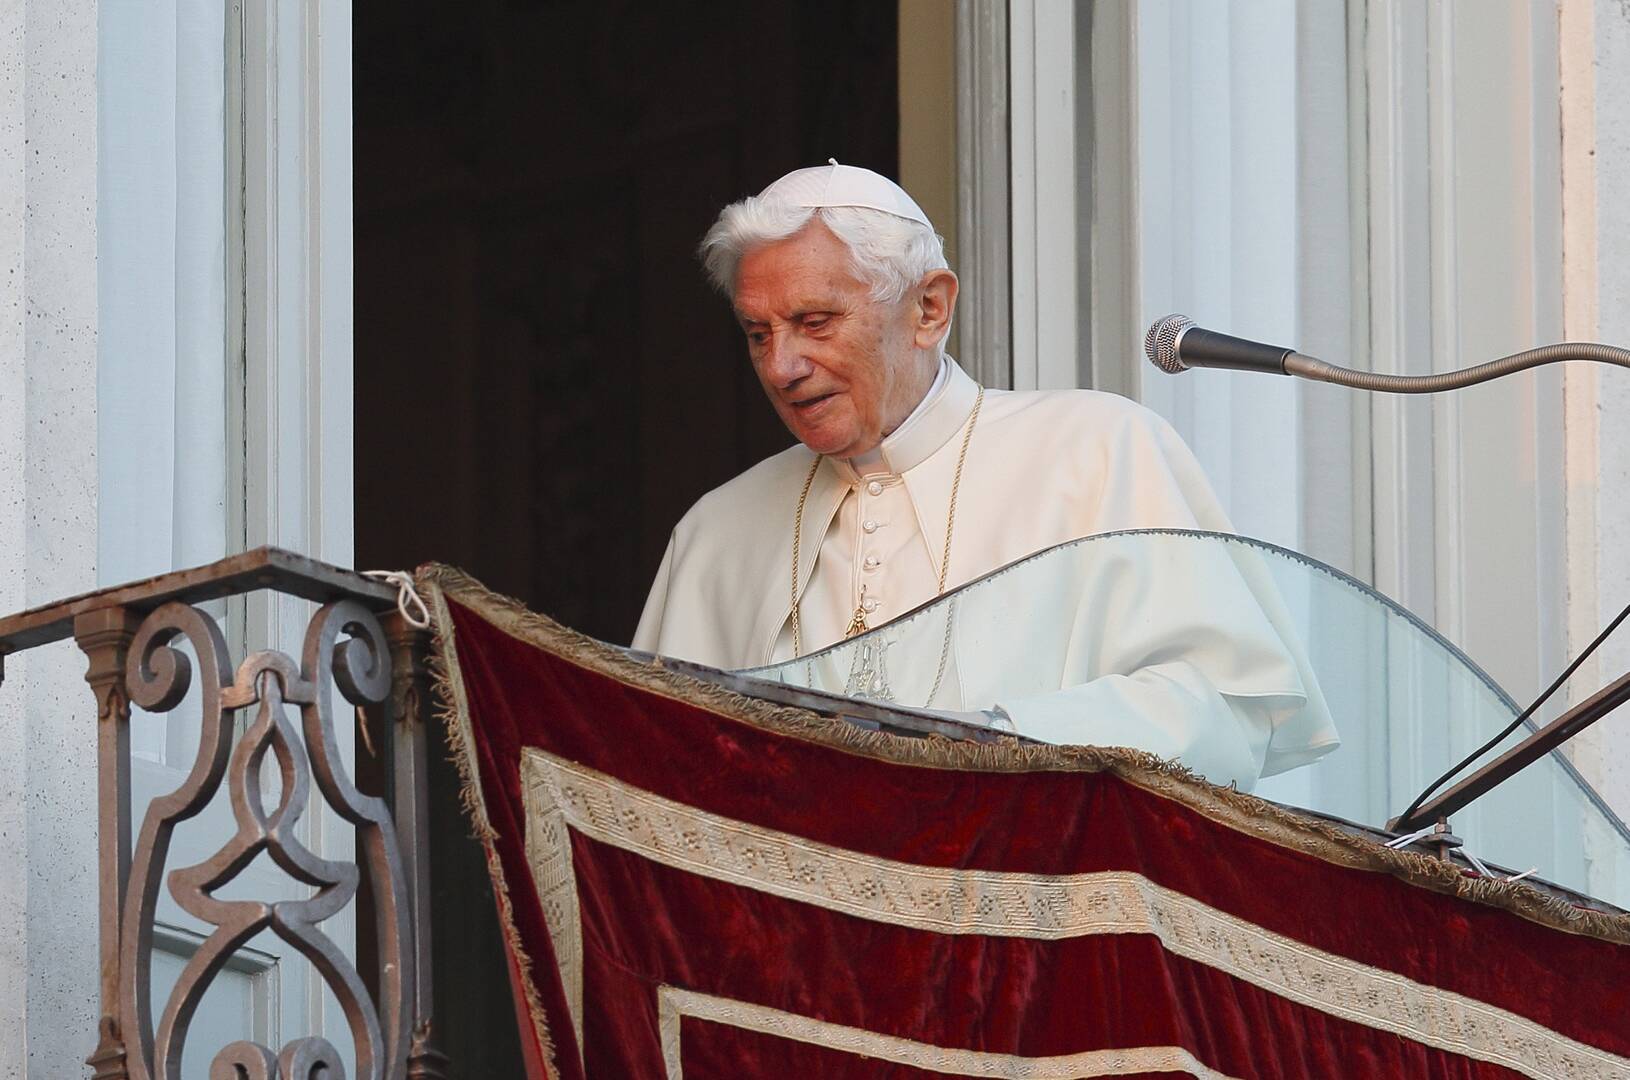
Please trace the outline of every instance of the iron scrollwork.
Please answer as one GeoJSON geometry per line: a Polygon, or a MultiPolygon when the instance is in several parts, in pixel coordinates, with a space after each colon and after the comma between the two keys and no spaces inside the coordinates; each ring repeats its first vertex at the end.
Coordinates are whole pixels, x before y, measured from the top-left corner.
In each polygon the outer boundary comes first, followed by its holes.
{"type": "MultiPolygon", "coordinates": [[[[342,764],[334,720],[331,684],[354,706],[378,705],[391,694],[391,653],[378,620],[359,601],[347,599],[322,606],[309,624],[299,665],[281,651],[252,653],[232,675],[223,636],[212,617],[184,603],[166,603],[144,619],[129,649],[126,679],[131,702],[153,712],[178,708],[194,681],[193,663],[174,643],[185,637],[197,658],[202,724],[198,753],[182,785],[150,803],[134,848],[122,926],[119,1006],[129,1074],[135,1080],[179,1080],[186,1032],[206,991],[236,949],[267,928],[307,957],[338,1001],[349,1026],[357,1073],[364,1080],[393,1080],[405,1074],[412,1024],[413,949],[403,862],[386,802],[358,791],[342,764]],[[207,807],[225,780],[237,831],[213,857],[169,874],[171,896],[184,910],[215,928],[186,964],[154,1027],[150,985],[153,931],[161,880],[174,829],[207,807]],[[380,974],[376,1004],[355,966],[319,926],[353,901],[365,871],[373,889],[380,974]],[[312,781],[328,805],[358,832],[355,863],[325,859],[302,844],[295,830],[310,801],[312,781]],[[291,879],[315,890],[308,898],[265,901],[220,898],[217,894],[264,851],[291,879]],[[259,778],[269,755],[281,778],[276,807],[266,807],[259,778]],[[233,715],[251,707],[255,717],[234,746],[233,715]],[[297,706],[302,722],[297,730],[286,707],[297,706]]],[[[342,1057],[327,1039],[311,1036],[292,1040],[279,1053],[253,1042],[238,1042],[221,1049],[210,1066],[210,1080],[342,1080],[342,1057]]]]}

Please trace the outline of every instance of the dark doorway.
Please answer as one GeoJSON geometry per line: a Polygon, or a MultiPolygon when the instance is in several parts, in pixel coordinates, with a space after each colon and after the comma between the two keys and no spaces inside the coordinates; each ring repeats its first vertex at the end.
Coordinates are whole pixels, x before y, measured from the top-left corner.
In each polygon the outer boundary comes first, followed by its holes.
{"type": "Polygon", "coordinates": [[[897,5],[875,1],[678,4],[488,0],[456,5],[420,2],[358,5],[355,33],[357,565],[405,567],[431,558],[460,565],[490,586],[593,636],[627,642],[672,526],[694,498],[789,443],[747,367],[737,328],[701,278],[694,247],[720,207],[793,168],[834,158],[897,174],[897,5]]]}
{"type": "MultiPolygon", "coordinates": [[[[752,376],[727,306],[705,288],[693,250],[719,208],[791,169],[833,158],[898,175],[897,4],[875,0],[670,4],[578,0],[358,3],[355,15],[355,365],[356,565],[405,568],[433,559],[461,566],[488,585],[589,634],[626,643],[673,524],[698,496],[789,442],[752,376]]],[[[439,754],[433,776],[431,853],[438,1038],[461,1076],[521,1076],[511,999],[482,856],[455,808],[456,778],[439,754]]]]}

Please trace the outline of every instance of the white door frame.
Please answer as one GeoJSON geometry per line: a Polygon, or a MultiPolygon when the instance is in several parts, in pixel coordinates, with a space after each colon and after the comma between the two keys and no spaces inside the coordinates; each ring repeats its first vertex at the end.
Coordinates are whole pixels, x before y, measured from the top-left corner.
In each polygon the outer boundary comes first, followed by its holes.
{"type": "Polygon", "coordinates": [[[961,364],[983,385],[1000,388],[1013,387],[1011,340],[1009,190],[1008,0],[956,0],[956,52],[958,256],[956,269],[961,285],[956,317],[961,364]]]}
{"type": "MultiPolygon", "coordinates": [[[[220,7],[210,0],[165,0],[159,12],[104,5],[103,219],[105,317],[101,345],[101,446],[99,547],[101,584],[170,570],[272,544],[344,566],[353,561],[352,404],[351,10],[349,0],[242,0],[220,7]]],[[[228,976],[246,978],[256,996],[254,1034],[277,1047],[291,1035],[326,1035],[349,1060],[349,1028],[306,959],[267,933],[228,976]]],[[[135,716],[132,727],[144,755],[133,770],[135,791],[144,799],[173,788],[197,743],[197,710],[190,701],[169,717],[135,716]]],[[[235,660],[256,649],[275,648],[297,657],[311,605],[262,593],[225,605],[224,627],[235,660]]],[[[223,795],[175,844],[169,867],[201,861],[231,830],[223,795]]],[[[354,833],[315,798],[303,822],[302,842],[323,857],[350,858],[354,833]]],[[[302,887],[258,863],[241,875],[242,887],[273,900],[302,887]]],[[[162,949],[207,929],[167,902],[160,912],[170,931],[157,940],[162,949]]],[[[323,929],[347,950],[355,941],[355,911],[348,907],[323,929]]],[[[77,1033],[88,1053],[93,1031],[77,1033]]]]}

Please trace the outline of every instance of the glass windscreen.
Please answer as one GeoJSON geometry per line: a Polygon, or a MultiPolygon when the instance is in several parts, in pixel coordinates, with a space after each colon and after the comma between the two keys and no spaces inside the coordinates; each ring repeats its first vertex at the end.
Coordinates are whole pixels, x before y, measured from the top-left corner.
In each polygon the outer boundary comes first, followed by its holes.
{"type": "MultiPolygon", "coordinates": [[[[1241,780],[1263,797],[1380,828],[1403,809],[1417,792],[1518,715],[1514,702],[1466,656],[1408,612],[1345,574],[1294,552],[1227,534],[1144,529],[1085,538],[1044,551],[983,577],[883,626],[797,659],[748,672],[755,677],[908,707],[960,712],[997,708],[1010,712],[1019,732],[1048,741],[1135,745],[1158,752],[1193,736],[1184,727],[1241,730],[1221,746],[1196,747],[1196,769],[1216,780],[1241,780]],[[1331,723],[1341,742],[1328,750],[1331,723]]],[[[1558,753],[1553,753],[1454,815],[1452,828],[1476,857],[1630,908],[1630,833],[1558,753]]],[[[1499,746],[1504,750],[1531,730],[1522,727],[1499,746]]]]}

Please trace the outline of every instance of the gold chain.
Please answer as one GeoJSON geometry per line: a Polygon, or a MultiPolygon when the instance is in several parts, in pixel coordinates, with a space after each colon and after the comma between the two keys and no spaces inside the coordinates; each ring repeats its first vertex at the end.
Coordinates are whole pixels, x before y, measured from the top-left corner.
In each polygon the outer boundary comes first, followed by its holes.
{"type": "MultiPolygon", "coordinates": [[[[959,490],[968,449],[984,397],[984,388],[980,387],[965,429],[954,476],[948,511],[947,526],[936,597],[943,595],[946,589],[959,490]]],[[[795,528],[792,549],[791,604],[793,631],[793,657],[801,656],[801,604],[798,581],[801,551],[802,519],[807,498],[822,459],[817,455],[805,480],[795,511],[795,528]]],[[[845,637],[867,630],[863,608],[858,608],[845,637]]],[[[942,654],[940,669],[929,697],[930,702],[944,674],[945,658],[942,654]]],[[[946,637],[949,643],[949,620],[946,637]]]]}

